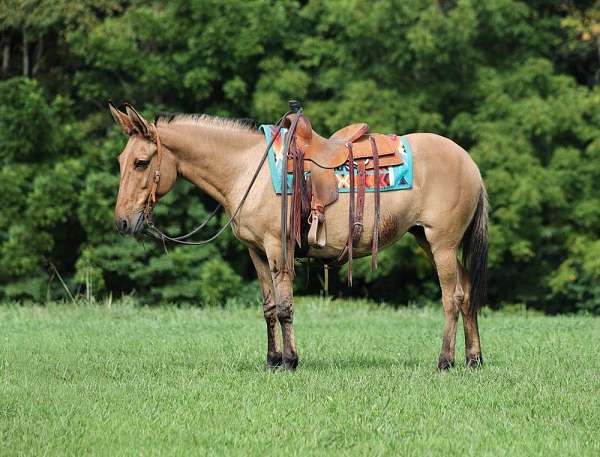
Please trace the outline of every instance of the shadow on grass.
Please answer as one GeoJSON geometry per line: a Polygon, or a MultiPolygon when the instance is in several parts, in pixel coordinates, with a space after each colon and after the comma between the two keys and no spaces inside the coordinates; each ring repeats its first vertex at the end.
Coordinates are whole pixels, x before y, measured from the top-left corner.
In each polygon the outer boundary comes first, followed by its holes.
{"type": "MultiPolygon", "coordinates": [[[[309,356],[305,358],[300,357],[300,362],[297,370],[302,371],[323,371],[327,372],[359,370],[362,369],[392,369],[396,370],[401,369],[420,369],[434,366],[434,361],[416,358],[402,359],[396,359],[391,357],[369,356],[357,355],[343,356],[335,355],[328,359],[320,358],[313,358],[309,356]]],[[[265,362],[256,363],[256,360],[251,360],[245,361],[239,360],[237,366],[238,371],[242,372],[271,371],[266,368],[265,362]]]]}
{"type": "Polygon", "coordinates": [[[377,369],[384,368],[388,369],[409,368],[419,368],[423,366],[426,361],[417,358],[403,359],[398,359],[390,357],[352,355],[351,355],[347,357],[332,356],[330,359],[316,359],[308,358],[302,363],[302,367],[309,369],[327,370],[370,369],[377,369]]]}

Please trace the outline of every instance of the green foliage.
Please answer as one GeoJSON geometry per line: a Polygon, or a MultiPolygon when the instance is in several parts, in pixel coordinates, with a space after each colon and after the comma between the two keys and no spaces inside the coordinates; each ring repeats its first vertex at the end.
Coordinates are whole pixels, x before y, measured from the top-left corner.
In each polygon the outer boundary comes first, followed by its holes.
{"type": "Polygon", "coordinates": [[[214,305],[223,304],[227,299],[235,296],[242,282],[240,277],[232,270],[230,266],[224,263],[219,259],[210,259],[204,263],[200,276],[200,295],[204,303],[214,305]]]}
{"type": "MultiPolygon", "coordinates": [[[[491,202],[490,301],[495,307],[504,303],[524,303],[550,312],[600,311],[599,266],[596,260],[600,235],[600,2],[497,1],[348,2],[347,0],[310,1],[98,1],[92,5],[73,0],[30,2],[5,0],[0,5],[0,42],[4,56],[0,81],[0,297],[42,300],[63,295],[52,264],[77,294],[136,293],[145,303],[166,302],[219,305],[255,295],[254,273],[243,248],[230,233],[216,244],[202,249],[174,249],[165,256],[158,245],[119,237],[113,231],[112,213],[119,175],[116,158],[126,141],[107,113],[105,100],[131,101],[151,116],[153,111],[206,112],[227,117],[255,117],[260,123],[274,122],[285,109],[288,97],[303,100],[316,129],[326,134],[349,122],[368,121],[374,131],[404,132],[433,130],[467,147],[482,170],[491,202]]],[[[425,297],[436,300],[439,294],[432,268],[409,237],[381,254],[378,272],[370,273],[369,259],[356,262],[356,285],[352,290],[345,286],[345,268],[331,278],[331,294],[366,295],[399,304],[425,297]]],[[[161,202],[155,213],[161,226],[174,233],[190,230],[214,204],[189,185],[183,183],[161,202]]],[[[319,292],[320,281],[313,280],[299,267],[296,292],[319,292]]],[[[322,274],[316,267],[308,267],[312,278],[322,274]]]]}
{"type": "Polygon", "coordinates": [[[41,161],[53,152],[54,147],[53,140],[53,109],[46,100],[37,82],[33,80],[20,78],[2,82],[0,93],[0,138],[0,148],[3,152],[2,157],[2,164],[21,162],[41,161]]]}

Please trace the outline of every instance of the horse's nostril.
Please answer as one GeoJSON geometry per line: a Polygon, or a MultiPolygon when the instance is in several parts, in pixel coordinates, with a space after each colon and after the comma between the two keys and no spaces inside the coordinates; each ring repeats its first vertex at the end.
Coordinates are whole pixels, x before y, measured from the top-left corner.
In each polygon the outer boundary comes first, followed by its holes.
{"type": "Polygon", "coordinates": [[[126,219],[119,219],[116,223],[118,231],[122,233],[126,233],[128,229],[128,223],[126,219]]]}

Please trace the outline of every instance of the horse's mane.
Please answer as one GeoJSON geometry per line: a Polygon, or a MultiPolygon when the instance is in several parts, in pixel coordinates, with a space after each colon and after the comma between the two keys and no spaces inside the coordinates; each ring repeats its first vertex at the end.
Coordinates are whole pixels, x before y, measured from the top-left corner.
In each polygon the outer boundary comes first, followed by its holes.
{"type": "Polygon", "coordinates": [[[231,129],[255,132],[257,131],[257,124],[254,120],[249,118],[233,119],[226,118],[204,114],[182,113],[158,113],[155,118],[156,125],[177,124],[195,124],[217,128],[226,129],[231,129]]]}

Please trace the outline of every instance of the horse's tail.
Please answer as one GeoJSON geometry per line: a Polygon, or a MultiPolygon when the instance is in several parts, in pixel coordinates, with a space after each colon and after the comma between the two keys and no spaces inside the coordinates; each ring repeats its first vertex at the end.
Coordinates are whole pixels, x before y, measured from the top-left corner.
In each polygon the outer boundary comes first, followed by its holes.
{"type": "Polygon", "coordinates": [[[462,257],[464,265],[469,275],[470,282],[469,305],[469,313],[471,316],[475,315],[480,307],[486,303],[487,297],[487,268],[488,246],[488,203],[486,189],[482,186],[474,215],[462,239],[462,257]]]}

